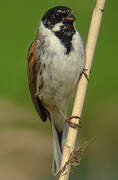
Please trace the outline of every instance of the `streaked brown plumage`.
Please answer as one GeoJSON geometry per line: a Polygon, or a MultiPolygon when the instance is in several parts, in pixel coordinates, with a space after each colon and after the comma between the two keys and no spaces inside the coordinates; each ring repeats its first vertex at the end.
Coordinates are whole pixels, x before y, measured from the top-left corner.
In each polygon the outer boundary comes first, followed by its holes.
{"type": "Polygon", "coordinates": [[[36,62],[35,51],[37,47],[37,42],[35,39],[34,43],[33,41],[29,49],[27,58],[28,60],[27,69],[28,73],[28,77],[29,87],[33,103],[36,109],[36,110],[41,118],[43,120],[41,121],[46,121],[48,116],[49,117],[50,117],[48,112],[45,108],[41,102],[41,101],[36,94],[36,85],[37,75],[37,71],[35,70],[39,70],[37,68],[36,62]]]}

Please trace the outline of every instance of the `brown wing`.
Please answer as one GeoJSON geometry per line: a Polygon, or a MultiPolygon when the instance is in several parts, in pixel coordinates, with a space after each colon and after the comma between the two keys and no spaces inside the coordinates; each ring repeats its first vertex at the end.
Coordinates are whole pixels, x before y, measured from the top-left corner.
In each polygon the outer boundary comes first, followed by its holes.
{"type": "Polygon", "coordinates": [[[36,81],[37,75],[36,68],[37,70],[36,65],[36,63],[35,50],[37,46],[37,41],[35,40],[31,45],[28,52],[28,62],[27,66],[28,74],[28,80],[30,92],[34,106],[35,106],[35,108],[39,115],[42,120],[42,121],[46,121],[47,117],[49,117],[49,113],[42,104],[37,95],[36,94],[36,81]]]}

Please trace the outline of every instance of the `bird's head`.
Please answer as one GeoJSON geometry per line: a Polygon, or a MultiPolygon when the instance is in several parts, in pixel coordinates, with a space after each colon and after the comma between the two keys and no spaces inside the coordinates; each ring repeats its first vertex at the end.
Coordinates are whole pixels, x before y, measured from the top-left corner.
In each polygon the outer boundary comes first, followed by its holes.
{"type": "Polygon", "coordinates": [[[73,24],[76,18],[75,17],[73,14],[72,10],[70,8],[62,6],[59,6],[55,7],[47,11],[44,15],[42,19],[42,21],[45,27],[46,27],[51,30],[55,32],[58,31],[63,30],[63,31],[69,28],[73,27],[73,24]]]}

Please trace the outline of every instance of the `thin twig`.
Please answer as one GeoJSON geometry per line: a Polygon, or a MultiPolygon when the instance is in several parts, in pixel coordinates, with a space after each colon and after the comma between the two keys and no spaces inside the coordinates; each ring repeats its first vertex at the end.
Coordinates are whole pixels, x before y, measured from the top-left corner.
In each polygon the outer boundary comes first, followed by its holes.
{"type": "MultiPolygon", "coordinates": [[[[88,37],[86,45],[86,62],[85,69],[87,69],[86,74],[88,78],[91,70],[92,63],[96,45],[97,40],[101,22],[103,12],[105,3],[106,0],[97,0],[96,5],[96,7],[94,8],[90,26],[89,30],[88,37]]],[[[64,148],[62,160],[61,165],[61,170],[63,169],[58,179],[59,180],[68,180],[69,176],[70,168],[71,165],[70,160],[73,153],[72,153],[74,149],[77,135],[78,130],[77,128],[69,127],[69,129],[65,147],[64,148]]],[[[72,113],[72,116],[77,116],[81,117],[81,115],[85,98],[88,82],[88,81],[83,73],[80,79],[76,95],[72,113]]],[[[73,119],[70,121],[79,124],[79,119],[73,119]]]]}

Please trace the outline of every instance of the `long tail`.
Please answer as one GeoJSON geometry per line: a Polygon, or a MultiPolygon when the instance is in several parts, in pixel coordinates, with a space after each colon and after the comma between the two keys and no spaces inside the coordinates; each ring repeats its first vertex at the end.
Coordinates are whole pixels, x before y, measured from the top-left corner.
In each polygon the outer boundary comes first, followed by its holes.
{"type": "Polygon", "coordinates": [[[68,130],[68,126],[64,121],[62,116],[59,115],[61,114],[54,114],[54,117],[53,114],[51,120],[52,124],[53,138],[53,145],[54,157],[52,169],[52,172],[54,176],[57,175],[58,171],[59,173],[61,163],[63,148],[65,144],[66,139],[68,130]]]}

